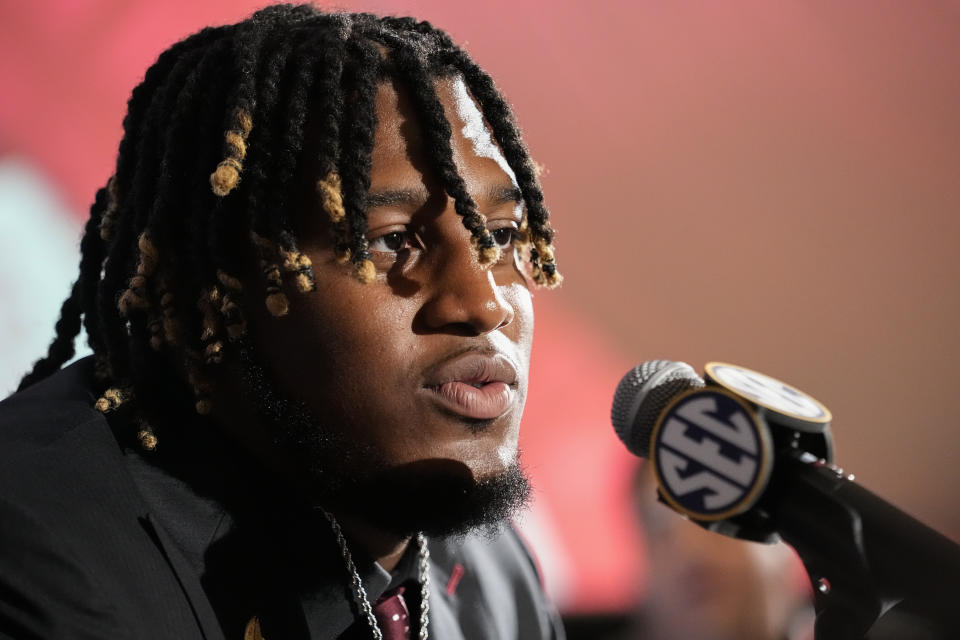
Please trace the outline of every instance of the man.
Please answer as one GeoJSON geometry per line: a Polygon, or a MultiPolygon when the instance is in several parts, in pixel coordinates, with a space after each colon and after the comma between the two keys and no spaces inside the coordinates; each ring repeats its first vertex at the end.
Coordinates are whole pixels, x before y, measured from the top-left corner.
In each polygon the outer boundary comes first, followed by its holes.
{"type": "Polygon", "coordinates": [[[81,246],[80,275],[64,307],[50,351],[0,408],[0,636],[59,638],[528,638],[563,637],[529,556],[505,519],[524,502],[530,490],[518,464],[517,435],[525,397],[532,328],[531,287],[558,285],[547,212],[531,161],[505,102],[491,81],[442,31],[410,19],[320,12],[312,7],[281,5],[265,9],[241,24],[206,29],[166,50],[131,95],[115,174],[97,195],[81,246]],[[82,321],[95,356],[58,371],[69,358],[82,321]]]}

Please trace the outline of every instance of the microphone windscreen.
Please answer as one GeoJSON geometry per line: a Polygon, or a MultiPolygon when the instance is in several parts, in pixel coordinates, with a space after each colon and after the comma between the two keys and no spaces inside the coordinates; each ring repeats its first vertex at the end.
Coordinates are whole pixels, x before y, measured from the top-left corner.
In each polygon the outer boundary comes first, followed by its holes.
{"type": "Polygon", "coordinates": [[[649,458],[649,440],[657,419],[672,398],[689,389],[703,387],[704,382],[692,367],[686,363],[663,360],[651,360],[636,366],[623,377],[616,390],[611,411],[611,419],[617,435],[631,453],[643,458],[649,458]]]}

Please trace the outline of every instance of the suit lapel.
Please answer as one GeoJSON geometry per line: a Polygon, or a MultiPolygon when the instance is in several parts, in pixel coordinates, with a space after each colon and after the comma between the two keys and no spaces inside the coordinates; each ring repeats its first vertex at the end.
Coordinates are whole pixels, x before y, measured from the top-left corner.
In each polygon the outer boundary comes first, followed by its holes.
{"type": "Polygon", "coordinates": [[[186,560],[176,545],[161,525],[152,518],[149,513],[140,517],[141,524],[158,547],[176,577],[181,588],[188,601],[195,618],[205,640],[225,640],[219,622],[201,585],[199,577],[186,560]]]}

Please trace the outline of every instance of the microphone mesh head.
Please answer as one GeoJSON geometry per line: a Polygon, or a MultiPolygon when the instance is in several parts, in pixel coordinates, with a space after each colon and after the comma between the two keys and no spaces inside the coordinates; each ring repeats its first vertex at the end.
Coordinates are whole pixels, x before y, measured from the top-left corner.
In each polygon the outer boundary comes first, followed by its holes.
{"type": "Polygon", "coordinates": [[[623,377],[616,390],[611,411],[612,423],[618,436],[630,452],[645,459],[649,457],[649,439],[657,419],[673,397],[688,389],[704,386],[704,382],[690,366],[685,363],[665,360],[645,361],[635,367],[623,377]]]}

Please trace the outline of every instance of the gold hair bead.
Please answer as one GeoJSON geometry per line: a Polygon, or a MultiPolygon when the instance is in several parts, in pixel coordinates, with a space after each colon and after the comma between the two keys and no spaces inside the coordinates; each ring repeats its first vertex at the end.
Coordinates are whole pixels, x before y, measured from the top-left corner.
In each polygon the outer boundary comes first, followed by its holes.
{"type": "Polygon", "coordinates": [[[372,260],[366,259],[356,265],[356,278],[363,284],[367,284],[373,281],[376,276],[376,270],[372,260]]]}
{"type": "Polygon", "coordinates": [[[289,302],[286,296],[282,291],[282,283],[280,270],[277,264],[270,264],[265,261],[261,261],[261,266],[263,275],[266,282],[266,290],[267,294],[265,302],[267,309],[273,316],[278,317],[286,315],[289,310],[289,302]]]}
{"type": "Polygon", "coordinates": [[[217,364],[221,362],[223,357],[223,347],[222,342],[216,341],[207,345],[204,350],[205,360],[205,364],[217,364]]]}
{"type": "Polygon", "coordinates": [[[151,429],[145,427],[139,430],[137,437],[141,447],[147,451],[152,451],[156,449],[158,443],[158,439],[151,429]]]}
{"type": "Polygon", "coordinates": [[[239,181],[239,174],[242,169],[240,162],[232,158],[227,158],[219,163],[216,169],[210,176],[210,181],[214,194],[222,197],[228,195],[235,188],[239,181]]]}
{"type": "Polygon", "coordinates": [[[501,249],[497,246],[484,248],[479,250],[479,262],[484,265],[496,263],[500,258],[501,254],[501,249]]]}
{"type": "Polygon", "coordinates": [[[284,293],[278,291],[267,295],[265,303],[268,310],[274,317],[281,317],[286,315],[289,311],[289,301],[284,293]]]}
{"type": "Polygon", "coordinates": [[[549,288],[554,288],[560,285],[563,281],[563,277],[559,272],[555,271],[547,275],[545,285],[549,288]]]}
{"type": "Polygon", "coordinates": [[[252,117],[245,109],[239,108],[235,111],[234,117],[242,132],[244,137],[249,136],[253,126],[252,117]]]}
{"type": "Polygon", "coordinates": [[[229,295],[224,295],[220,313],[223,317],[228,337],[231,341],[235,340],[243,336],[246,332],[246,323],[243,316],[242,311],[238,305],[230,299],[229,295]]]}
{"type": "Polygon", "coordinates": [[[288,252],[284,264],[285,269],[289,271],[296,271],[296,276],[295,281],[299,292],[307,292],[315,290],[316,286],[312,266],[312,262],[306,254],[299,252],[288,252]]]}
{"type": "Polygon", "coordinates": [[[335,172],[331,171],[326,177],[318,181],[317,185],[317,189],[321,196],[324,208],[332,222],[336,224],[341,222],[345,217],[346,213],[344,208],[340,176],[335,172]]]}
{"type": "Polygon", "coordinates": [[[227,330],[228,338],[232,341],[237,340],[245,335],[247,328],[246,323],[241,321],[227,326],[227,330]]]}
{"type": "Polygon", "coordinates": [[[241,291],[243,288],[241,281],[237,278],[228,274],[222,270],[217,270],[217,279],[227,288],[236,291],[241,291]]]}
{"type": "Polygon", "coordinates": [[[297,270],[298,266],[297,260],[298,252],[294,251],[287,251],[282,249],[280,250],[281,258],[281,263],[283,270],[289,272],[297,270]]]}
{"type": "Polygon", "coordinates": [[[138,248],[140,252],[140,258],[137,271],[138,275],[149,276],[155,271],[159,258],[159,253],[148,236],[146,232],[140,234],[138,241],[138,248]]]}
{"type": "Polygon", "coordinates": [[[235,122],[238,128],[229,130],[225,134],[225,143],[228,155],[218,165],[216,169],[210,176],[210,183],[215,195],[223,197],[229,194],[237,185],[243,168],[241,161],[245,158],[247,152],[246,139],[252,129],[252,118],[246,110],[239,108],[234,113],[235,122]]]}
{"type": "Polygon", "coordinates": [[[138,309],[144,309],[149,307],[147,300],[138,292],[143,286],[129,288],[123,292],[117,302],[117,307],[122,316],[128,316],[131,310],[138,309]]]}
{"type": "Polygon", "coordinates": [[[296,283],[298,291],[306,293],[315,290],[316,286],[314,280],[309,273],[298,273],[296,277],[296,283]]]}
{"type": "Polygon", "coordinates": [[[99,399],[95,402],[95,408],[102,413],[106,413],[115,409],[128,400],[129,394],[124,389],[113,387],[107,389],[99,399]]]}
{"type": "Polygon", "coordinates": [[[243,135],[239,132],[232,130],[227,132],[225,139],[227,144],[232,152],[234,157],[240,160],[244,159],[247,151],[246,144],[243,135]]]}
{"type": "Polygon", "coordinates": [[[249,234],[256,246],[262,251],[274,253],[277,251],[276,244],[270,240],[253,231],[249,234]]]}

